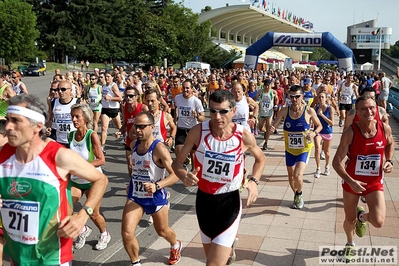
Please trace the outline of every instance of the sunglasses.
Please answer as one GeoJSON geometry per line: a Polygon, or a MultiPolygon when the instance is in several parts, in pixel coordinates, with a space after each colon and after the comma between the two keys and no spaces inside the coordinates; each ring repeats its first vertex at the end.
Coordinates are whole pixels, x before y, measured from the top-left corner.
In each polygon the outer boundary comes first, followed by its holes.
{"type": "Polygon", "coordinates": [[[101,76],[98,78],[102,79],[105,77],[101,76]]]}
{"type": "Polygon", "coordinates": [[[12,76],[13,79],[18,78],[17,76],[12,76]]]}
{"type": "Polygon", "coordinates": [[[138,96],[135,94],[127,94],[126,97],[131,98],[136,97],[134,96],[138,96]]]}
{"type": "Polygon", "coordinates": [[[149,89],[153,88],[151,87],[153,86],[147,86],[144,88],[149,89]]]}
{"type": "Polygon", "coordinates": [[[137,128],[141,130],[145,129],[146,127],[151,125],[153,124],[147,124],[139,125],[135,124],[133,125],[137,130],[137,128]]]}
{"type": "Polygon", "coordinates": [[[219,113],[220,115],[224,115],[231,111],[233,109],[225,109],[219,110],[211,108],[209,109],[210,113],[214,114],[219,113]]]}
{"type": "Polygon", "coordinates": [[[57,91],[61,91],[64,92],[69,89],[71,88],[66,88],[62,87],[64,88],[58,88],[57,91]]]}
{"type": "Polygon", "coordinates": [[[97,79],[95,78],[91,78],[92,79],[89,79],[93,81],[97,79]]]}
{"type": "Polygon", "coordinates": [[[290,98],[293,99],[293,98],[298,99],[302,96],[301,94],[298,94],[294,95],[290,95],[290,98]]]}
{"type": "Polygon", "coordinates": [[[50,89],[51,92],[55,92],[59,89],[50,89]]]}

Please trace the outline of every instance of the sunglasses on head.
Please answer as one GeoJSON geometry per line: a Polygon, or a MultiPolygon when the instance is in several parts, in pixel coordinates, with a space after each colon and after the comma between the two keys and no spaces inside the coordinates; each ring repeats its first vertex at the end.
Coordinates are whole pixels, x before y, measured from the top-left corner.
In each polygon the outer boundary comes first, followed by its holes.
{"type": "Polygon", "coordinates": [[[61,87],[63,88],[58,88],[57,91],[61,91],[64,92],[69,89],[71,88],[67,88],[61,87]]]}
{"type": "Polygon", "coordinates": [[[299,94],[294,94],[296,95],[290,95],[290,97],[291,99],[296,98],[297,99],[301,97],[303,95],[299,94]]]}
{"type": "Polygon", "coordinates": [[[209,109],[210,113],[214,114],[219,113],[220,115],[224,115],[231,111],[231,109],[225,109],[219,110],[211,108],[209,109]]]}
{"type": "Polygon", "coordinates": [[[131,98],[135,97],[137,95],[135,94],[127,94],[126,97],[131,98]]]}
{"type": "Polygon", "coordinates": [[[146,127],[152,125],[150,124],[146,124],[140,125],[134,124],[133,126],[136,128],[138,128],[142,130],[146,128],[146,127]]]}

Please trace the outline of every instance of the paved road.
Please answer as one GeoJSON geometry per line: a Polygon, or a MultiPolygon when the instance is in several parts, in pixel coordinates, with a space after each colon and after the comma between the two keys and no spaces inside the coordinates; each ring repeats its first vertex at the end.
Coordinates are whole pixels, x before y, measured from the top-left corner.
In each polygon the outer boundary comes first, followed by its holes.
{"type": "MultiPolygon", "coordinates": [[[[93,223],[89,221],[88,225],[92,227],[93,231],[92,235],[88,237],[86,244],[82,249],[75,252],[75,256],[74,265],[80,266],[87,265],[129,265],[129,258],[123,247],[120,230],[121,230],[121,219],[126,197],[125,189],[129,179],[125,158],[124,144],[121,140],[117,140],[112,136],[116,129],[110,127],[106,147],[106,163],[103,169],[109,180],[109,184],[103,199],[101,211],[106,219],[107,226],[112,238],[107,248],[103,251],[96,251],[93,248],[97,242],[96,238],[99,232],[93,223]]],[[[172,225],[187,212],[194,203],[194,197],[193,188],[189,189],[185,188],[180,181],[169,189],[171,196],[171,209],[168,222],[172,225]]],[[[44,102],[48,94],[52,77],[52,73],[41,77],[23,77],[22,81],[27,85],[29,93],[37,94],[44,102]]],[[[154,242],[159,239],[153,227],[147,221],[149,217],[145,215],[139,225],[137,230],[138,238],[142,252],[154,242]]],[[[79,203],[74,210],[79,210],[81,206],[79,203]]],[[[4,265],[9,266],[8,261],[4,265]]],[[[165,248],[167,246],[165,241],[165,248]]]]}

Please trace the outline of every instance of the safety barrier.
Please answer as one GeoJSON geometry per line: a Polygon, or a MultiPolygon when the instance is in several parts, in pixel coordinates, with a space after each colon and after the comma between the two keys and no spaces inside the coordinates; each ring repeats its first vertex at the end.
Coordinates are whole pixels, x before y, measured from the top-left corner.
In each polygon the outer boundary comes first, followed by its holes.
{"type": "Polygon", "coordinates": [[[391,112],[395,119],[399,121],[399,89],[395,87],[391,87],[390,90],[388,101],[389,103],[387,108],[389,112],[391,112]]]}

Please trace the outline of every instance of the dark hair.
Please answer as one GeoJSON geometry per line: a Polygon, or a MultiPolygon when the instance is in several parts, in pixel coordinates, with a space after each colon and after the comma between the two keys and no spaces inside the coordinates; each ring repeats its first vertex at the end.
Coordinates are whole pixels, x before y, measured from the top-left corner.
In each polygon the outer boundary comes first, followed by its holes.
{"type": "Polygon", "coordinates": [[[4,137],[5,137],[7,132],[6,132],[5,128],[6,124],[7,121],[4,119],[0,119],[0,134],[4,137]]]}
{"type": "Polygon", "coordinates": [[[232,108],[236,106],[236,103],[233,95],[230,91],[226,90],[217,90],[209,96],[209,104],[211,101],[217,103],[222,103],[226,101],[230,102],[229,103],[229,107],[232,108]]]}
{"type": "Polygon", "coordinates": [[[372,92],[376,93],[376,90],[374,88],[370,87],[365,87],[367,88],[362,89],[360,93],[360,95],[363,95],[365,91],[366,92],[372,92]]]}
{"type": "Polygon", "coordinates": [[[191,89],[193,87],[192,80],[190,79],[186,79],[181,83],[183,84],[189,82],[187,83],[191,83],[190,84],[191,89]]]}
{"type": "Polygon", "coordinates": [[[145,93],[145,99],[146,97],[146,96],[151,94],[155,93],[158,100],[160,100],[161,96],[158,90],[158,89],[151,88],[151,89],[146,90],[145,93]]]}
{"type": "Polygon", "coordinates": [[[126,95],[128,90],[134,90],[136,95],[139,95],[140,94],[138,90],[134,87],[130,86],[127,86],[125,89],[124,95],[125,94],[126,95]]]}
{"type": "Polygon", "coordinates": [[[299,85],[292,85],[289,90],[291,92],[295,92],[300,91],[301,94],[303,94],[304,90],[303,92],[303,87],[299,85]]]}

